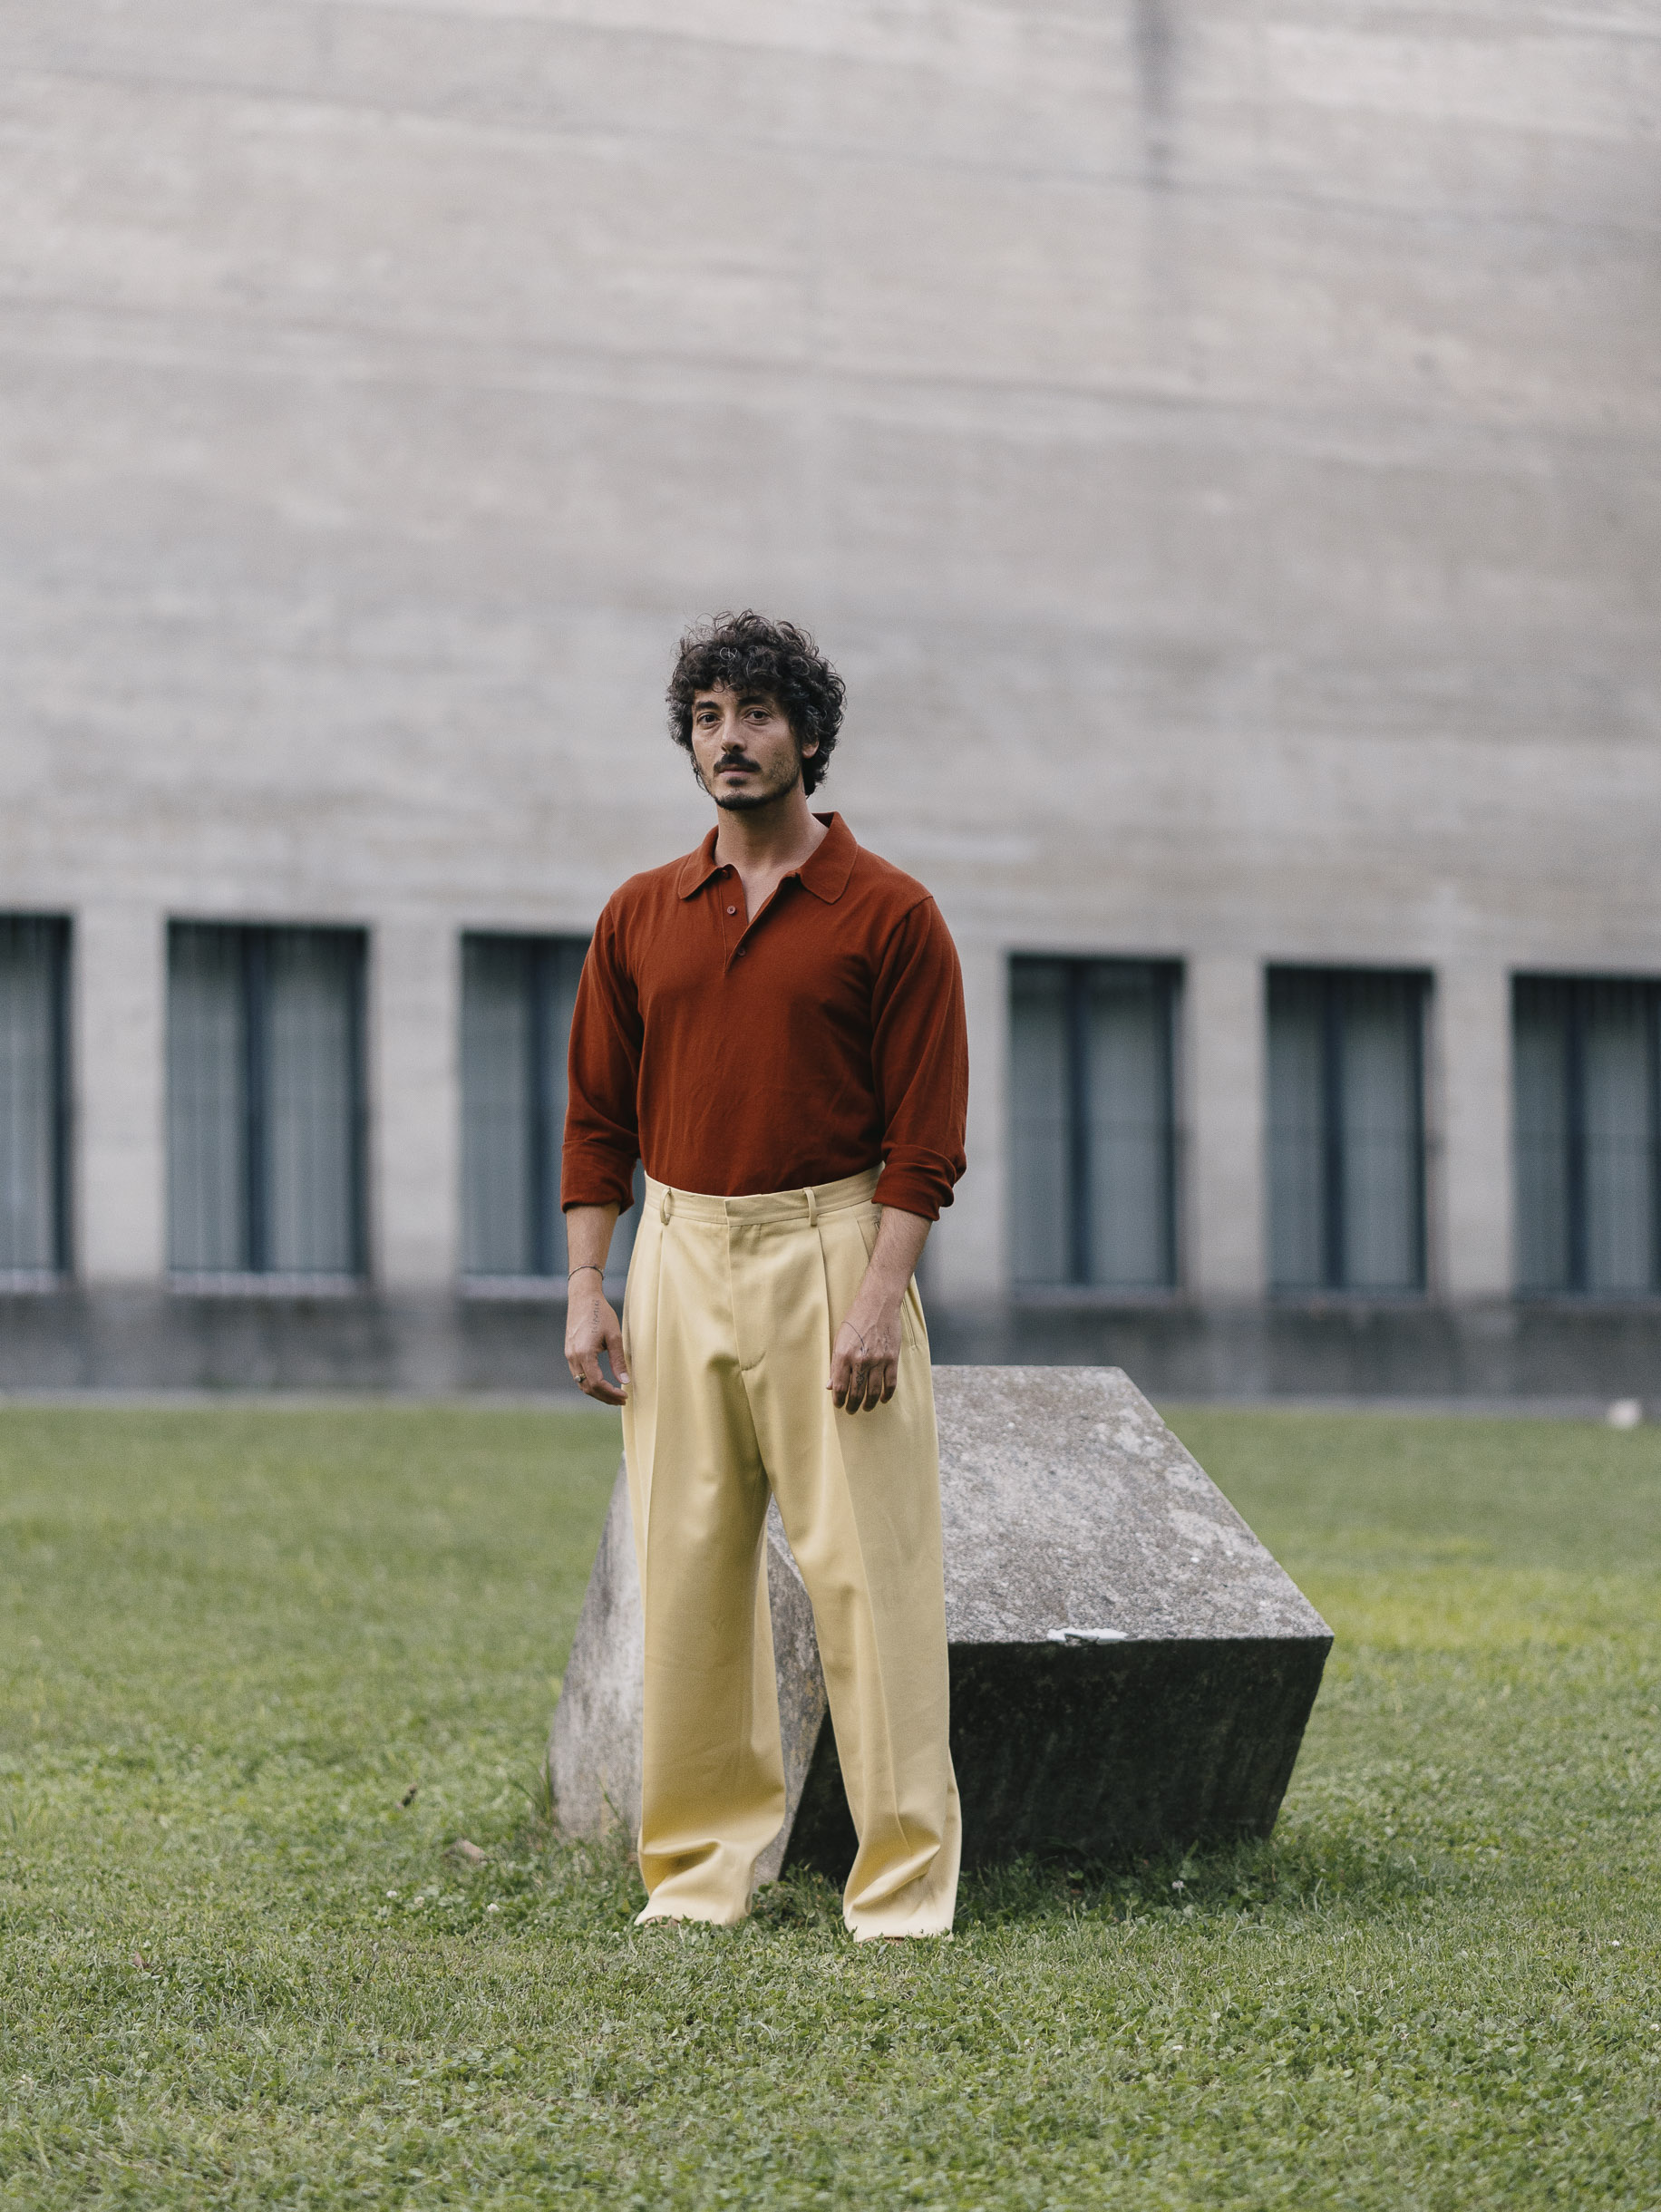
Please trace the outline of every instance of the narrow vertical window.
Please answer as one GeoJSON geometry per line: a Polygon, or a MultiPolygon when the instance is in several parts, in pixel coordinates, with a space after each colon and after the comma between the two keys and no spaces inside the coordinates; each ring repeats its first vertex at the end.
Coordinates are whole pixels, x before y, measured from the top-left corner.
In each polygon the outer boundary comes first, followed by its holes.
{"type": "Polygon", "coordinates": [[[1407,1293],[1423,1289],[1425,1277],[1423,1070],[1423,1031],[1427,980],[1423,975],[1274,967],[1268,975],[1268,1111],[1271,1278],[1277,1291],[1407,1293]]]}
{"type": "Polygon", "coordinates": [[[173,924],[169,943],[168,1125],[170,1266],[180,1275],[257,1275],[342,1279],[364,1271],[363,934],[354,930],[173,924]]]}
{"type": "MultiPolygon", "coordinates": [[[[462,939],[461,1058],[462,1125],[462,1264],[464,1275],[480,1282],[530,1279],[563,1284],[568,1265],[559,1183],[567,1093],[567,1054],[577,988],[587,947],[585,939],[477,933],[462,939]]],[[[607,1262],[608,1279],[626,1274],[638,1206],[619,1218],[607,1262]]],[[[636,1200],[643,1184],[636,1169],[636,1200]]]]}
{"type": "Polygon", "coordinates": [[[1519,1288],[1526,1294],[1646,1296],[1661,1291],[1661,984],[1636,979],[1519,975],[1513,985],[1513,1048],[1519,1288]]]}
{"type": "Polygon", "coordinates": [[[67,1271],[70,1265],[67,1008],[68,924],[57,918],[0,917],[0,1276],[49,1279],[67,1271]]]}
{"type": "Polygon", "coordinates": [[[1011,1035],[1012,1072],[1013,1244],[1015,1280],[1027,1285],[1090,1285],[1130,1291],[1170,1289],[1176,1280],[1173,1014],[1177,970],[1166,963],[1019,957],[1012,965],[1011,1035]]]}

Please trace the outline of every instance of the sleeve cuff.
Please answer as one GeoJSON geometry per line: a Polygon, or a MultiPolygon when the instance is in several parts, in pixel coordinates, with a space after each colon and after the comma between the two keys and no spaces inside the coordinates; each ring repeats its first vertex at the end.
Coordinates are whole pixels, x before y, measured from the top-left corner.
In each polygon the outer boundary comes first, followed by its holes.
{"type": "Polygon", "coordinates": [[[560,1200],[562,1213],[577,1206],[617,1205],[620,1214],[628,1211],[633,1203],[633,1160],[626,1170],[610,1162],[589,1159],[577,1163],[563,1176],[560,1200]]]}
{"type": "Polygon", "coordinates": [[[879,1206],[911,1213],[932,1222],[938,1219],[942,1208],[952,1204],[951,1184],[903,1165],[884,1168],[873,1194],[873,1202],[879,1206]]]}

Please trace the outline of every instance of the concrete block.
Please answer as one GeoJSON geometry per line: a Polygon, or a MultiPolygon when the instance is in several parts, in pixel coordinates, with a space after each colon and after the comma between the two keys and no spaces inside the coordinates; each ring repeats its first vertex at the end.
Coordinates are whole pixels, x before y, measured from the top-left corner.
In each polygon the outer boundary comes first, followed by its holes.
{"type": "MultiPolygon", "coordinates": [[[[937,1368],[953,1749],[963,1803],[966,1864],[1055,1848],[1107,1856],[1239,1834],[1267,1836],[1274,1825],[1332,1640],[1327,1626],[1122,1371],[1110,1368],[937,1368]]],[[[562,1823],[574,1834],[597,1835],[615,1819],[632,1832],[638,1822],[642,1625],[626,1484],[620,1473],[555,1716],[549,1771],[562,1823]]],[[[786,1766],[787,1813],[781,1835],[757,1870],[762,1880],[799,1864],[842,1877],[854,1848],[807,1597],[775,1512],[770,1510],[766,1552],[786,1766]]]]}

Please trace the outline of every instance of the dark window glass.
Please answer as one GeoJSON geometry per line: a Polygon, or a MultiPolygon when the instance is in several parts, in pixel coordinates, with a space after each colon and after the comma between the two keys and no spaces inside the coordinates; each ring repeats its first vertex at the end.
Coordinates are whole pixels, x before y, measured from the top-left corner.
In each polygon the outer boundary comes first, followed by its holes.
{"type": "Polygon", "coordinates": [[[168,1121],[170,1265],[179,1273],[355,1276],[364,1269],[363,1136],[363,933],[353,930],[173,924],[170,930],[168,1121]]]}
{"type": "Polygon", "coordinates": [[[1173,1012],[1177,971],[1169,964],[1020,957],[1012,966],[1013,1252],[1016,1282],[1034,1285],[1074,1284],[1131,1290],[1170,1288],[1176,1280],[1173,1012]]]}
{"type": "Polygon", "coordinates": [[[68,923],[56,918],[0,917],[0,1273],[23,1276],[56,1275],[69,1267],[69,1203],[67,998],[68,923]]]}
{"type": "MultiPolygon", "coordinates": [[[[472,934],[462,939],[461,1065],[462,1114],[462,1267],[472,1277],[565,1278],[568,1264],[565,1227],[559,1201],[560,1161],[567,1098],[567,1053],[577,986],[586,950],[584,939],[472,934]]],[[[619,1218],[607,1261],[607,1276],[619,1280],[627,1271],[644,1180],[636,1167],[635,1208],[619,1218]]]]}
{"type": "Polygon", "coordinates": [[[1427,979],[1421,975],[1364,971],[1273,968],[1268,975],[1268,1120],[1272,1285],[1277,1290],[1399,1293],[1422,1289],[1424,1282],[1424,1166],[1423,1026],[1427,979]]]}
{"type": "Polygon", "coordinates": [[[1647,1296],[1661,1288],[1661,984],[1634,979],[1519,976],[1513,985],[1513,1045],[1519,1287],[1525,1293],[1647,1296]]]}

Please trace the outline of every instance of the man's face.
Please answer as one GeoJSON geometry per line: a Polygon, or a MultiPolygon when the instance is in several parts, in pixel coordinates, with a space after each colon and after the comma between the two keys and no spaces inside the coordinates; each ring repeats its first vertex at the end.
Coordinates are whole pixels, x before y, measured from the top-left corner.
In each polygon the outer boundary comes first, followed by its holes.
{"type": "Polygon", "coordinates": [[[814,742],[799,749],[788,720],[775,700],[762,693],[737,693],[724,685],[696,694],[692,714],[692,745],[700,780],[720,807],[732,810],[748,810],[766,806],[787,795],[801,781],[801,758],[817,749],[814,742]]]}

